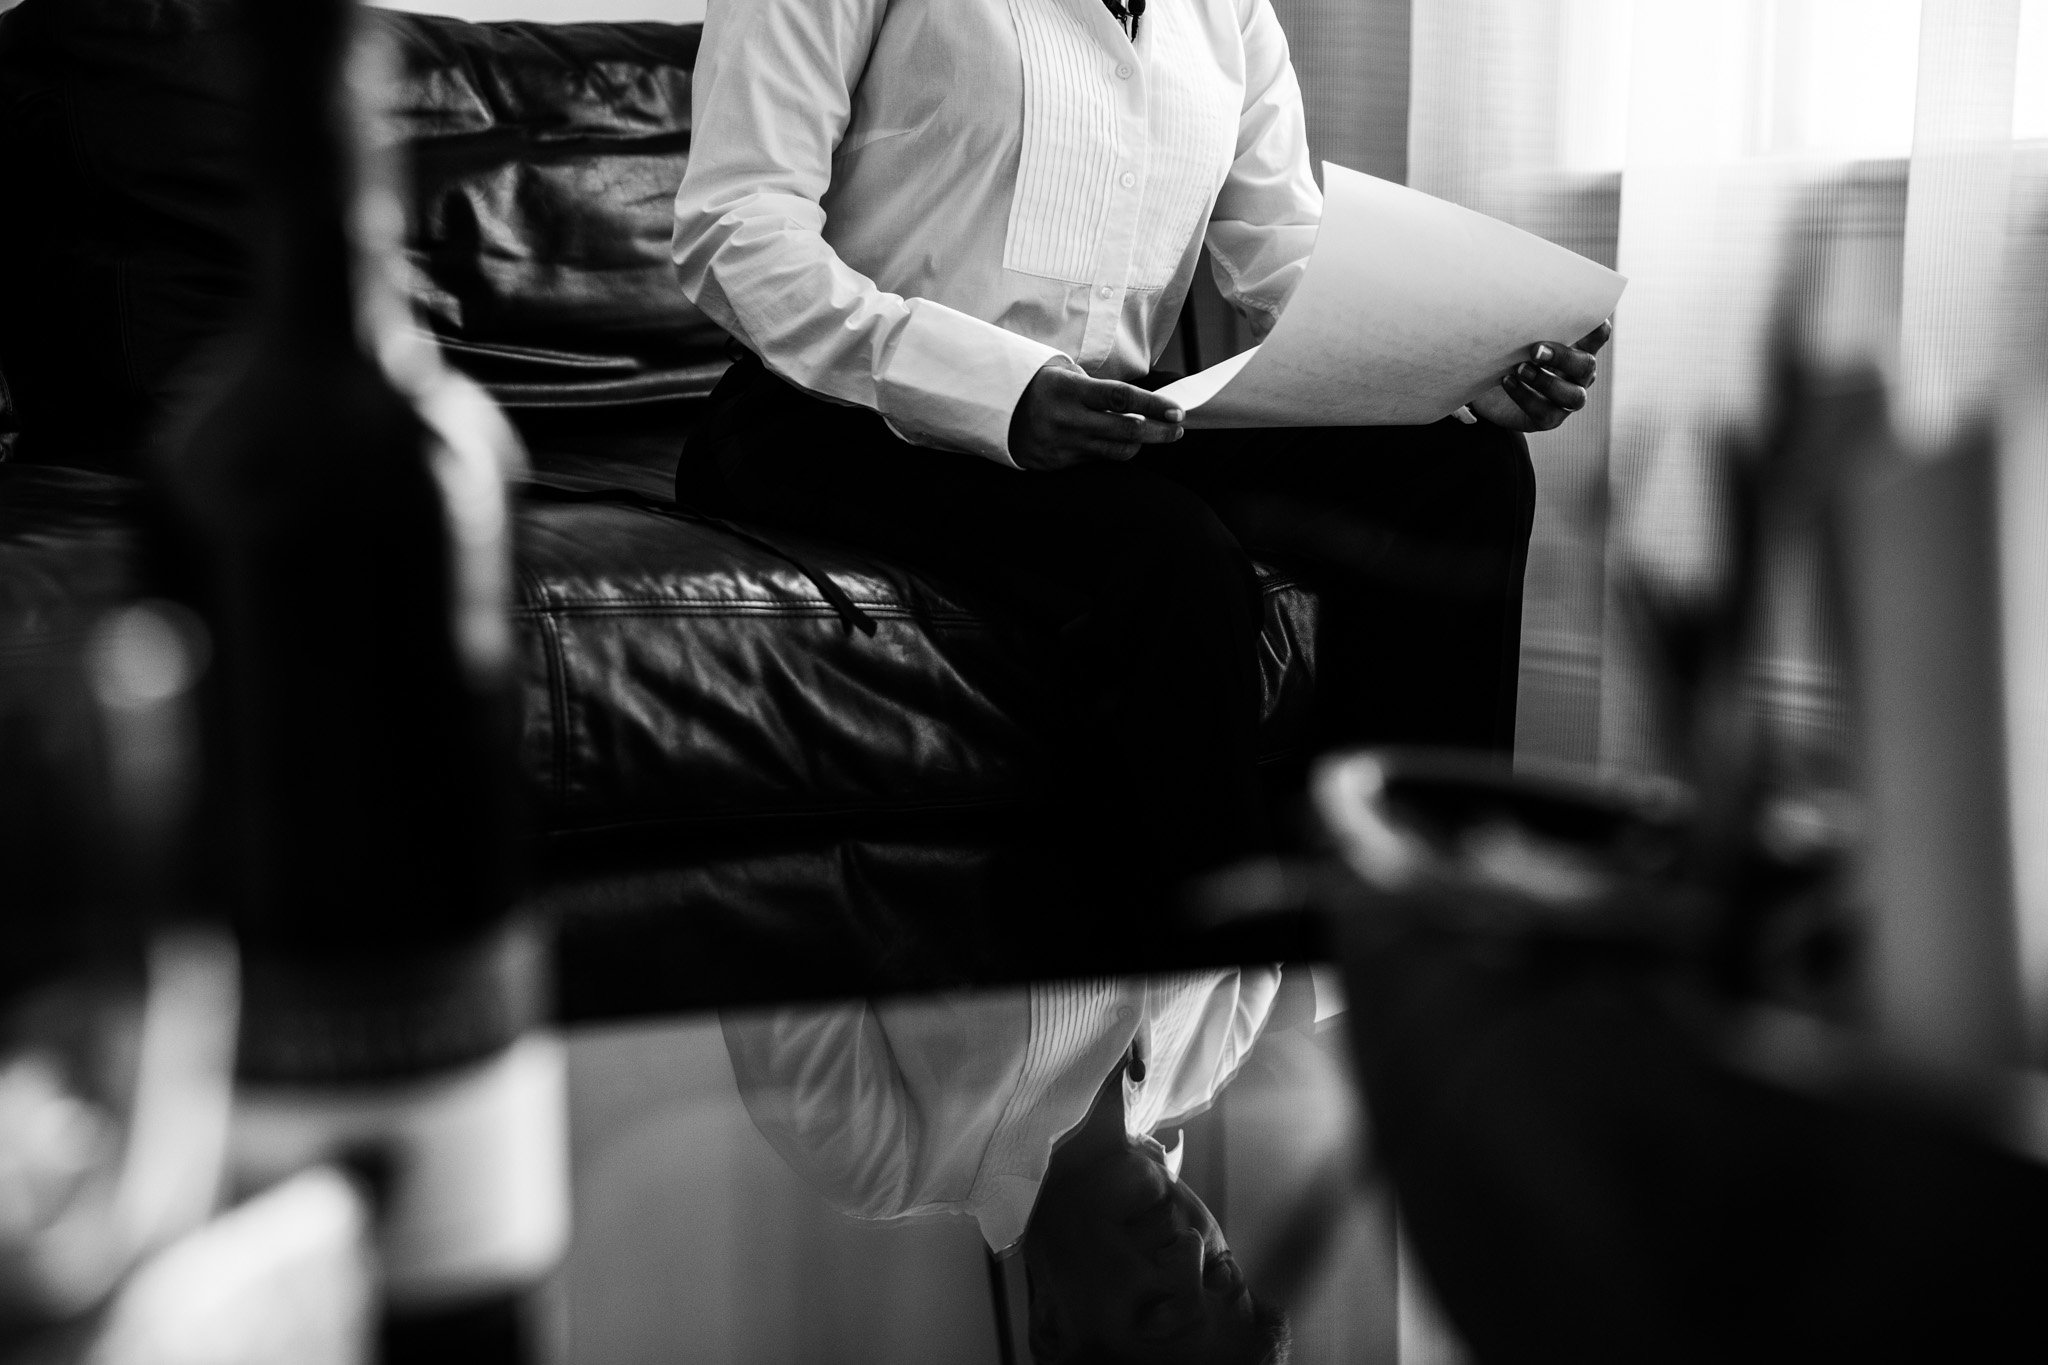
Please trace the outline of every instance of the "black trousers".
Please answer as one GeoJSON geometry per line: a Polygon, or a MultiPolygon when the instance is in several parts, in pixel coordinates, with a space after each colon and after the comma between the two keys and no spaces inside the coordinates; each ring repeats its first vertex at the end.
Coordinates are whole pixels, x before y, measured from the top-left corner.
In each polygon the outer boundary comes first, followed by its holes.
{"type": "Polygon", "coordinates": [[[1001,604],[1052,640],[1062,703],[1047,769],[1056,775],[1052,800],[1085,833],[1119,845],[1141,878],[1158,887],[1267,847],[1271,838],[1259,767],[1261,602],[1248,551],[1289,563],[1319,587],[1313,744],[1414,743],[1506,750],[1512,745],[1522,582],[1535,492],[1524,438],[1491,425],[1445,421],[1427,427],[1195,431],[1126,463],[1097,463],[1056,473],[1020,473],[975,456],[918,448],[896,438],[873,411],[824,402],[784,383],[747,356],[721,382],[680,466],[677,496],[870,550],[1001,604]]]}

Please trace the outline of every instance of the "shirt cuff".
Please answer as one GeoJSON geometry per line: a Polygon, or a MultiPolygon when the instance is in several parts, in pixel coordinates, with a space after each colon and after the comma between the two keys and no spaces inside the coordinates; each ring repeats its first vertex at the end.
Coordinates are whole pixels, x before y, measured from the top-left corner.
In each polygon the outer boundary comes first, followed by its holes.
{"type": "Polygon", "coordinates": [[[1023,391],[1040,368],[1064,354],[1058,350],[929,300],[911,299],[909,314],[876,378],[880,412],[899,436],[915,444],[976,454],[1015,468],[1007,443],[1011,419],[1023,391]]]}

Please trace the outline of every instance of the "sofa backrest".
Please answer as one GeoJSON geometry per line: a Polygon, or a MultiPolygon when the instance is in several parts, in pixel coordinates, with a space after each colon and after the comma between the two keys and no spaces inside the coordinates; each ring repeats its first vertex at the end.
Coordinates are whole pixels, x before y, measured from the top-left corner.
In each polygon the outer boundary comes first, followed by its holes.
{"type": "MultiPolygon", "coordinates": [[[[372,10],[369,19],[393,38],[403,71],[392,114],[408,145],[415,192],[408,244],[414,302],[452,360],[512,408],[638,405],[702,395],[724,368],[724,335],[681,296],[668,259],[670,204],[688,156],[690,85],[699,25],[478,23],[372,10]]],[[[123,464],[179,392],[193,356],[233,325],[250,292],[244,90],[250,61],[230,0],[29,0],[0,18],[0,356],[31,457],[123,464]]]]}

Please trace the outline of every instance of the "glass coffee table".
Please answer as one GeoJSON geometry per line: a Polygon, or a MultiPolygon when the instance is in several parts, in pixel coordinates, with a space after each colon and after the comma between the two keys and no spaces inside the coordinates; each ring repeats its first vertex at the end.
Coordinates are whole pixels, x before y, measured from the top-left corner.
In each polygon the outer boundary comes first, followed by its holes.
{"type": "Polygon", "coordinates": [[[1960,1066],[1913,1056],[1859,1025],[1843,993],[1843,903],[1811,867],[1751,867],[1735,887],[1698,874],[1696,822],[1683,792],[1574,774],[1506,770],[1456,756],[1358,756],[1323,766],[1318,793],[1331,859],[1237,869],[1196,898],[1210,921],[1311,914],[1340,968],[1256,962],[879,999],[757,1006],[571,1033],[576,1236],[562,1279],[566,1357],[583,1365],[639,1361],[1351,1361],[1977,1358],[2043,1336],[2029,1309],[2048,1264],[2048,1083],[2020,1067],[1960,1066]]]}

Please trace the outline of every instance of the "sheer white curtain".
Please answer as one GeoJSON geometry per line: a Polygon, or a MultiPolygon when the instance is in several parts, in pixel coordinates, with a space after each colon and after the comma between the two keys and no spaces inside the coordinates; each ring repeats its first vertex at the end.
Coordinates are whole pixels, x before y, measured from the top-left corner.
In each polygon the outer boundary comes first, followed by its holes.
{"type": "Polygon", "coordinates": [[[2004,574],[2003,614],[2016,883],[2022,980],[2026,987],[2033,1056],[2048,1057],[2048,1],[2029,0],[2025,6],[2016,87],[2016,127],[2029,134],[2015,146],[2009,235],[2002,265],[2006,283],[1998,323],[2001,351],[1990,359],[1995,371],[2000,456],[2000,535],[2004,574]]]}
{"type": "MultiPolygon", "coordinates": [[[[2014,833],[2007,950],[2017,949],[2021,979],[2048,987],[2048,836],[2048,712],[2048,168],[2048,0],[1727,0],[1704,6],[1657,0],[1414,0],[1408,156],[1410,184],[1514,221],[1614,265],[1631,278],[1595,405],[1557,434],[1536,438],[1540,506],[1524,622],[1521,751],[1636,769],[1661,767],[1639,659],[1615,592],[1623,563],[1653,559],[1663,574],[1710,576],[1718,548],[1703,481],[1704,451],[1762,420],[1767,335],[1795,248],[1816,232],[1881,264],[1865,274],[1857,342],[1886,360],[1902,446],[1938,461],[1972,420],[1994,419],[2002,664],[1988,694],[2011,759],[2002,775],[2014,833]]],[[[1783,725],[1825,730],[1840,723],[1840,665],[1796,629],[1757,679],[1758,702],[1783,725]]],[[[2036,1044],[2048,1001],[2035,996],[2036,1044]]]]}
{"type": "MultiPolygon", "coordinates": [[[[1408,145],[1409,184],[1519,224],[1611,266],[1616,263],[1621,133],[1626,125],[1627,30],[1618,7],[1548,0],[1417,0],[1413,8],[1408,145]]],[[[1557,433],[1534,438],[1539,495],[1526,598],[1519,728],[1525,753],[1590,761],[1599,756],[1607,472],[1613,385],[1596,386],[1590,408],[1557,433]]]]}

